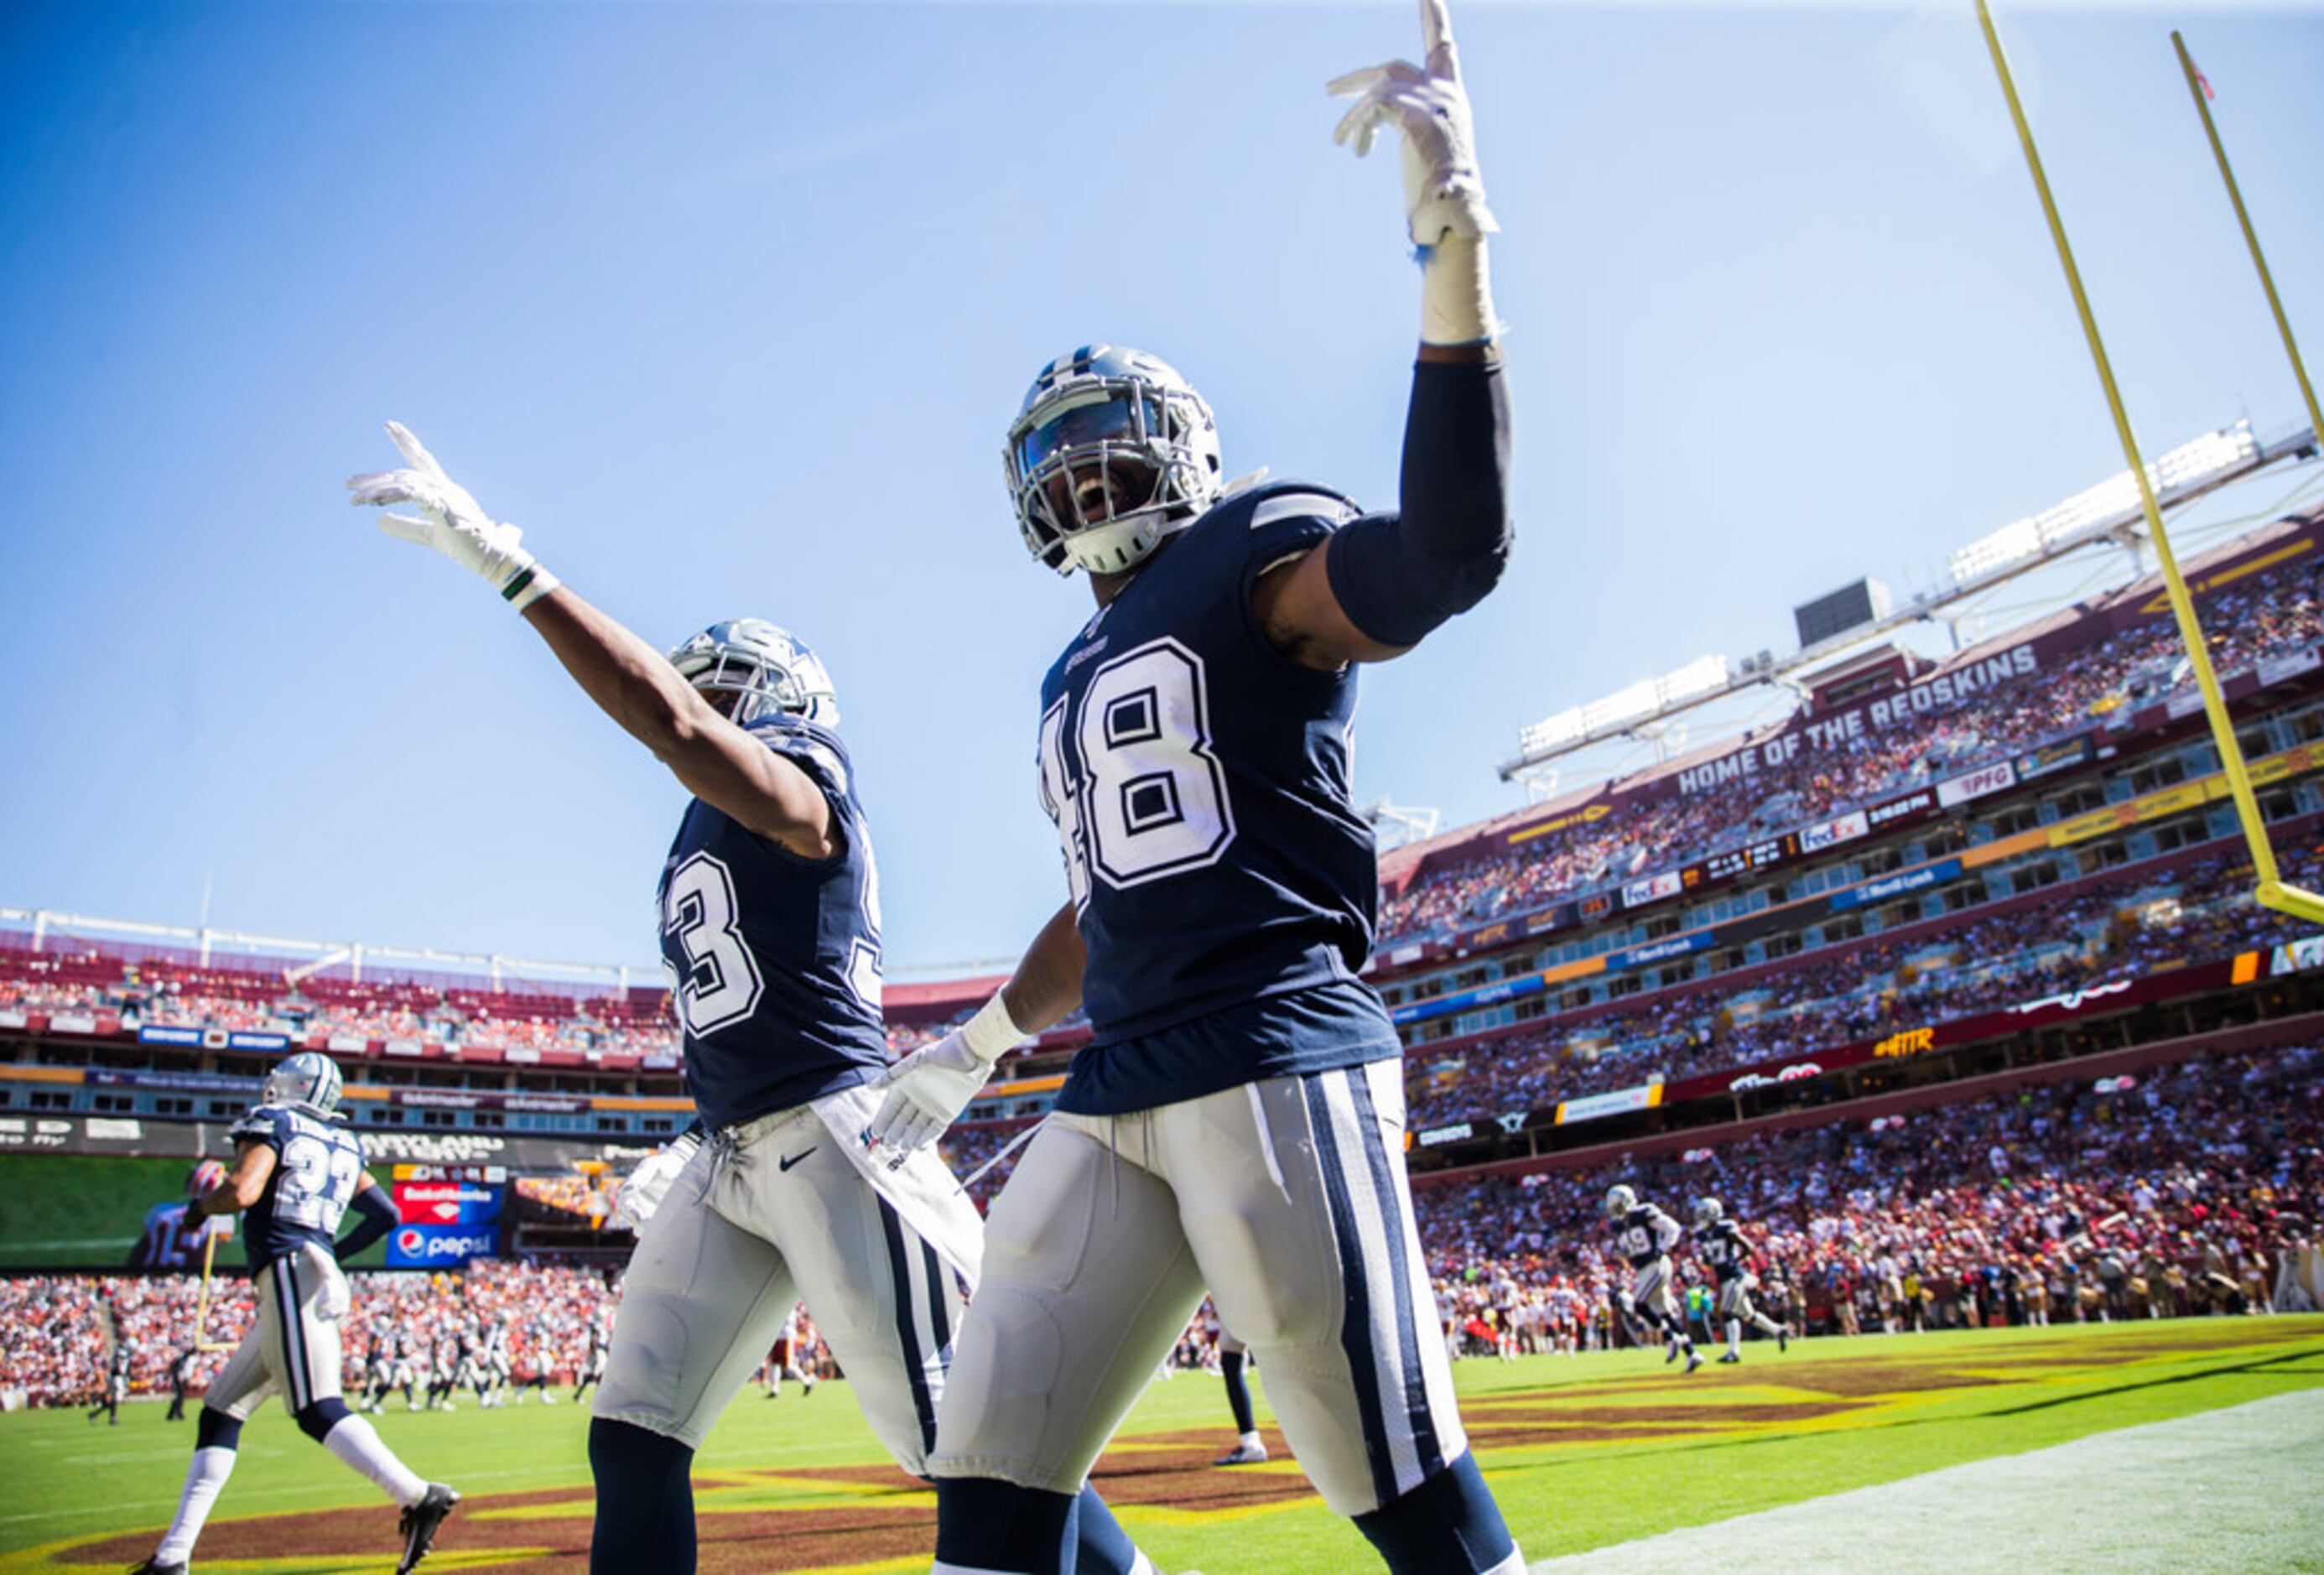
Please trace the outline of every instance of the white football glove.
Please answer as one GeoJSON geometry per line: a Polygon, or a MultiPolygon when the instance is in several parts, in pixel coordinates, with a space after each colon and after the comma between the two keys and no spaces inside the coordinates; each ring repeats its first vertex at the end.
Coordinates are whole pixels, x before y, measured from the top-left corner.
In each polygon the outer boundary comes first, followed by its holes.
{"type": "Polygon", "coordinates": [[[965,1023],[890,1067],[872,1086],[887,1091],[864,1136],[868,1145],[896,1149],[891,1164],[901,1164],[908,1155],[934,1142],[959,1116],[989,1079],[1000,1056],[1028,1036],[1015,1026],[998,991],[965,1023]]]}
{"type": "Polygon", "coordinates": [[[612,1228],[639,1232],[656,1211],[671,1186],[705,1140],[698,1133],[688,1131],[642,1159],[619,1186],[608,1223],[612,1228]]]}
{"type": "Polygon", "coordinates": [[[1357,97],[1334,131],[1334,142],[1352,144],[1359,157],[1369,153],[1382,126],[1392,123],[1401,133],[1407,216],[1412,240],[1422,248],[1434,247],[1448,235],[1473,237],[1499,229],[1487,204],[1476,156],[1471,110],[1462,84],[1444,0],[1420,0],[1427,63],[1425,69],[1400,60],[1344,75],[1327,85],[1331,95],[1357,97]]]}
{"type": "Polygon", "coordinates": [[[932,1144],[958,1117],[990,1078],[994,1064],[979,1056],[968,1045],[964,1031],[956,1028],[934,1044],[914,1053],[888,1069],[872,1085],[887,1091],[865,1134],[874,1146],[884,1145],[904,1155],[932,1144]]]}
{"type": "Polygon", "coordinates": [[[492,520],[466,489],[450,480],[436,459],[405,427],[391,420],[385,428],[410,468],[355,475],[346,482],[354,505],[408,504],[420,511],[420,518],[389,513],[379,520],[382,529],[398,539],[429,547],[483,578],[519,612],[556,588],[560,582],[521,546],[521,529],[492,520]]]}

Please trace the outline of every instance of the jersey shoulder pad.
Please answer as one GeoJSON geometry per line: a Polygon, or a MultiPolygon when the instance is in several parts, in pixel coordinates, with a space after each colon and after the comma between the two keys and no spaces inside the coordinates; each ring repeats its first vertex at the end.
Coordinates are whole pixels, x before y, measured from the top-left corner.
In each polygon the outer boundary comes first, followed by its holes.
{"type": "Polygon", "coordinates": [[[770,716],[754,721],[746,731],[774,751],[810,770],[828,788],[845,797],[850,792],[851,772],[847,753],[835,733],[819,724],[788,716],[770,716]]]}
{"type": "Polygon", "coordinates": [[[265,1142],[278,1147],[290,1134],[290,1113],[279,1107],[263,1105],[252,1108],[229,1130],[228,1137],[233,1140],[252,1139],[265,1142]]]}

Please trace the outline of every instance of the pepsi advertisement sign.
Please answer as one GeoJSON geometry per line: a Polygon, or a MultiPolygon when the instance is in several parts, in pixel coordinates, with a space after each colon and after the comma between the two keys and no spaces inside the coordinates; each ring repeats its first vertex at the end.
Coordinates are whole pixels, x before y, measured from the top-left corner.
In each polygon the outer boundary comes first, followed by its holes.
{"type": "Polygon", "coordinates": [[[390,1268],[429,1268],[463,1266],[472,1259],[494,1256],[497,1245],[495,1230],[489,1228],[405,1224],[394,1229],[388,1237],[386,1262],[390,1268]]]}

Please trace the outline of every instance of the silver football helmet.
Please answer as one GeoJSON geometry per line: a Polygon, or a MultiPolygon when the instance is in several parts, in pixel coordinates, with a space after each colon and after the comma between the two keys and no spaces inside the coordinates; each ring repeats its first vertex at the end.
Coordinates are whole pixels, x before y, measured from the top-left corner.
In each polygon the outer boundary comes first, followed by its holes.
{"type": "Polygon", "coordinates": [[[1610,1220],[1619,1220],[1637,1207],[1637,1196],[1634,1189],[1627,1184],[1615,1184],[1607,1193],[1604,1204],[1605,1216],[1610,1220]]]}
{"type": "Polygon", "coordinates": [[[1087,345],[1055,360],[1037,376],[1007,437],[1003,459],[1012,502],[1028,551],[1063,574],[1076,568],[1118,574],[1143,561],[1165,538],[1189,524],[1217,500],[1222,490],[1222,456],[1214,419],[1205,401],[1180,373],[1156,357],[1126,347],[1087,345]]]}
{"type": "Polygon", "coordinates": [[[773,714],[795,715],[825,727],[837,727],[839,713],[829,674],[813,650],[789,632],[761,619],[740,619],[715,622],[668,653],[668,659],[698,692],[737,696],[728,716],[740,726],[773,714]]]}
{"type": "Polygon", "coordinates": [[[1725,1216],[1722,1202],[1717,1197],[1706,1196],[1695,1201],[1692,1211],[1693,1222],[1697,1229],[1708,1229],[1716,1224],[1725,1216]]]}
{"type": "Polygon", "coordinates": [[[331,1058],[318,1052],[302,1051],[285,1059],[269,1073],[262,1088],[261,1105],[288,1106],[327,1120],[337,1114],[343,1085],[341,1071],[331,1058]]]}

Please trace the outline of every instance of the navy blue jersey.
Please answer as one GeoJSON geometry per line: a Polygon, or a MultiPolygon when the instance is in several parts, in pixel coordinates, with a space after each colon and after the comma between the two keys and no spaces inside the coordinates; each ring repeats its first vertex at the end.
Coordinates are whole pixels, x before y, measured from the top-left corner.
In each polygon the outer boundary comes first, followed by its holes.
{"type": "Polygon", "coordinates": [[[752,723],[751,734],[800,766],[821,787],[830,806],[838,852],[827,860],[807,859],[758,835],[700,799],[689,805],[665,865],[658,894],[662,955],[674,976],[688,1086],[704,1122],[713,1129],[742,1123],[861,1083],[882,1070],[888,1058],[881,1007],[880,915],[876,864],[844,747],[831,731],[791,716],[752,723]]]}
{"type": "Polygon", "coordinates": [[[1328,673],[1303,667],[1270,645],[1250,604],[1255,584],[1266,571],[1315,547],[1358,511],[1342,496],[1289,482],[1240,492],[1218,504],[1159,551],[1087,624],[1047,675],[1039,736],[1040,797],[1057,826],[1087,958],[1083,993],[1094,1039],[1075,1063],[1059,1108],[1104,1112],[1171,1102],[1262,1076],[1356,1064],[1400,1053],[1383,1007],[1357,977],[1371,944],[1377,884],[1375,842],[1351,802],[1351,728],[1357,695],[1353,668],[1328,673]],[[1238,1019],[1205,1036],[1190,1026],[1228,1010],[1238,1019]]]}
{"type": "Polygon", "coordinates": [[[278,1160],[258,1201],[245,1211],[244,1235],[249,1265],[254,1272],[305,1245],[313,1244],[330,1254],[340,1220],[360,1184],[365,1163],[358,1140],[341,1126],[288,1106],[256,1106],[230,1128],[231,1139],[261,1141],[275,1150],[278,1160]]]}
{"type": "Polygon", "coordinates": [[[1613,1226],[1614,1248],[1633,1267],[1643,1268],[1667,1254],[1682,1235],[1682,1229],[1674,1219],[1655,1203],[1643,1203],[1625,1213],[1613,1226]]]}
{"type": "Polygon", "coordinates": [[[1721,1218],[1707,1230],[1697,1233],[1696,1252],[1704,1263],[1711,1267],[1721,1284],[1743,1277],[1748,1271],[1750,1248],[1738,1226],[1732,1219],[1721,1218]]]}

